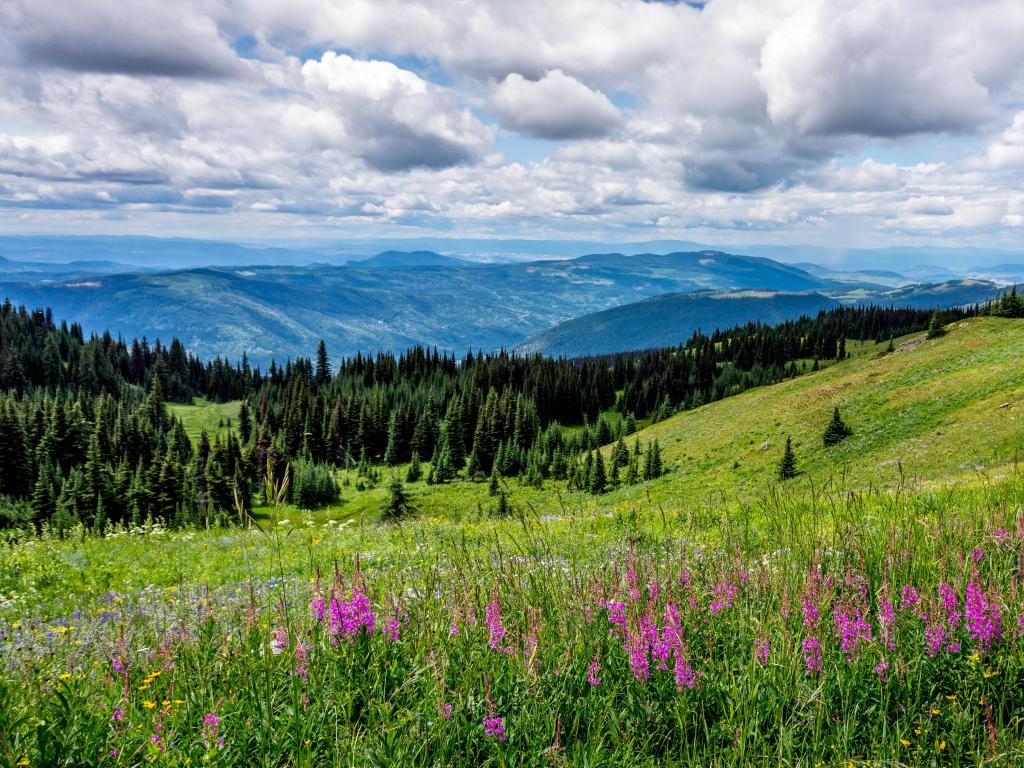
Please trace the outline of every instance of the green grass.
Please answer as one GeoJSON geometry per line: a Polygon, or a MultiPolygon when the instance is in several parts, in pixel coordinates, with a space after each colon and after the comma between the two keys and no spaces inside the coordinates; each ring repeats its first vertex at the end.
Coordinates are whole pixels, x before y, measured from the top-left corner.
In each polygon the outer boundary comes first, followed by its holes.
{"type": "Polygon", "coordinates": [[[169,404],[169,409],[173,415],[181,420],[188,436],[195,443],[204,429],[211,440],[221,431],[226,431],[229,425],[236,430],[241,401],[232,401],[225,403],[210,402],[204,398],[196,398],[192,405],[174,404],[169,404]]]}
{"type": "MultiPolygon", "coordinates": [[[[377,522],[385,485],[357,490],[355,472],[343,472],[342,502],[315,512],[261,505],[258,527],[185,531],[119,530],[100,538],[79,530],[67,538],[10,534],[0,542],[0,763],[13,765],[436,766],[968,766],[1024,764],[1024,590],[1020,575],[1024,538],[1024,478],[1012,462],[1021,449],[1024,327],[985,318],[959,324],[945,337],[884,358],[867,349],[826,370],[695,409],[644,429],[641,440],[658,437],[671,472],[645,487],[623,488],[598,497],[510,485],[514,514],[495,519],[485,483],[411,484],[417,515],[395,526],[377,522]],[[347,603],[364,595],[375,616],[374,628],[337,636],[310,614],[317,596],[347,603]],[[772,478],[785,435],[793,435],[802,476],[780,484],[772,478]],[[855,434],[835,448],[825,449],[819,437],[836,403],[855,434]],[[484,717],[501,716],[506,740],[485,733],[484,717]],[[204,716],[220,718],[212,735],[204,716]]],[[[189,411],[192,427],[207,422],[200,404],[189,411]]]]}

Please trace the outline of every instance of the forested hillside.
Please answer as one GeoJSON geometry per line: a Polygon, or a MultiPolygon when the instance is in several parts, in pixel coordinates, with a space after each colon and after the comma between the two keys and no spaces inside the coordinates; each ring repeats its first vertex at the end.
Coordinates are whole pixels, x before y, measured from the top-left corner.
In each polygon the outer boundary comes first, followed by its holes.
{"type": "MultiPolygon", "coordinates": [[[[933,314],[919,309],[841,308],[777,326],[750,324],[708,336],[695,333],[684,346],[572,361],[506,353],[457,357],[418,347],[404,354],[342,359],[333,372],[324,343],[314,360],[302,358],[265,371],[216,359],[204,365],[175,340],[168,346],[96,336],[86,339],[77,325],[57,326],[46,311],[29,312],[6,303],[0,311],[0,459],[0,509],[7,524],[46,523],[61,529],[80,522],[92,527],[157,518],[176,524],[216,522],[233,516],[235,494],[247,506],[268,475],[282,482],[289,466],[289,501],[312,507],[337,497],[336,468],[348,467],[371,479],[379,466],[410,463],[409,480],[424,477],[432,483],[517,476],[534,487],[551,480],[594,493],[661,474],[657,444],[624,443],[637,426],[758,386],[789,378],[845,357],[847,340],[870,339],[879,342],[928,326],[933,314]],[[185,402],[197,394],[217,402],[241,400],[237,422],[211,436],[202,430],[194,442],[164,403],[185,402]],[[607,468],[597,447],[615,441],[616,453],[607,468]]],[[[979,310],[945,312],[942,321],[958,320],[979,310]]]]}

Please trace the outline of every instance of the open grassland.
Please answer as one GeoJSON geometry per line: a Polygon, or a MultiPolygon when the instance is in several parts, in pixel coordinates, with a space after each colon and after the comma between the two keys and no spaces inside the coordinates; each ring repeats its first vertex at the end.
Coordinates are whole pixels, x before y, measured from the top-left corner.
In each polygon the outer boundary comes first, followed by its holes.
{"type": "MultiPolygon", "coordinates": [[[[264,503],[245,527],[168,531],[156,526],[63,538],[8,533],[0,545],[0,761],[9,765],[440,766],[850,766],[1024,765],[1024,478],[1014,462],[1024,448],[1024,333],[1012,322],[977,318],[950,328],[950,334],[882,357],[867,349],[823,371],[714,403],[642,429],[642,442],[657,437],[670,472],[655,481],[597,496],[507,483],[511,514],[495,518],[486,483],[410,484],[415,514],[397,525],[378,522],[388,468],[375,483],[344,470],[341,503],[311,512],[264,503]],[[786,435],[793,436],[801,475],[781,484],[772,478],[786,435]],[[854,435],[826,450],[820,436],[836,404],[854,435]]],[[[227,417],[201,404],[186,412],[193,432],[227,417]]]]}

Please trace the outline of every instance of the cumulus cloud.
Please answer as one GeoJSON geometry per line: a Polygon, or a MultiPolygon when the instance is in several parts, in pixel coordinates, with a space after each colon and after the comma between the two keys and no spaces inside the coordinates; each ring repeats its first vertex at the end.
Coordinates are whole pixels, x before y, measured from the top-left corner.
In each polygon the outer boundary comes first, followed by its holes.
{"type": "MultiPolygon", "coordinates": [[[[972,10],[947,2],[931,3],[931,13],[924,3],[889,0],[853,4],[837,0],[815,0],[801,5],[771,31],[764,44],[758,75],[767,97],[768,113],[773,121],[804,134],[853,134],[888,137],[927,132],[962,132],[992,118],[995,113],[988,90],[980,80],[975,53],[983,39],[963,32],[962,21],[969,29],[977,26],[972,10]]],[[[1000,7],[1005,3],[980,3],[977,13],[984,18],[984,5],[1000,7]]]]}
{"type": "Polygon", "coordinates": [[[7,42],[24,65],[61,68],[74,71],[116,73],[150,76],[193,77],[218,77],[242,74],[244,67],[220,32],[215,20],[189,4],[168,3],[157,0],[136,0],[126,3],[115,0],[80,0],[71,7],[67,4],[24,0],[12,0],[0,10],[0,21],[6,29],[7,42]]]}
{"type": "Polygon", "coordinates": [[[489,102],[489,108],[498,118],[503,127],[532,136],[548,139],[565,139],[590,138],[605,135],[621,124],[621,115],[605,94],[589,87],[558,69],[547,72],[540,80],[529,80],[517,73],[510,74],[494,89],[489,102]]]}
{"type": "Polygon", "coordinates": [[[11,0],[0,4],[0,224],[45,228],[55,221],[117,221],[117,226],[180,225],[194,215],[200,229],[232,222],[243,232],[375,227],[398,231],[451,230],[534,235],[579,231],[694,236],[697,231],[777,231],[819,239],[834,226],[865,238],[937,232],[1003,238],[1020,231],[1019,170],[1024,163],[1024,5],[1018,0],[764,0],[716,0],[705,5],[614,0],[574,3],[437,0],[139,0],[76,0],[58,4],[11,0]],[[546,157],[531,156],[514,142],[495,145],[494,118],[502,130],[559,141],[546,157]]]}

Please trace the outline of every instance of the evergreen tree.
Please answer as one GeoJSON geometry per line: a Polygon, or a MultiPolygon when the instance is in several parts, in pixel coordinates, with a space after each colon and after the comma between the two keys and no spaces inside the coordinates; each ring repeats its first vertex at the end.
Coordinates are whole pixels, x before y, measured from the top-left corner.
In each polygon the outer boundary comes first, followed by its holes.
{"type": "Polygon", "coordinates": [[[607,489],[607,485],[608,481],[604,461],[601,453],[598,449],[595,453],[589,476],[588,485],[588,490],[593,494],[603,494],[607,489]]]}
{"type": "Polygon", "coordinates": [[[415,511],[405,490],[404,485],[399,478],[393,476],[388,487],[388,494],[381,507],[382,518],[389,521],[397,521],[411,514],[415,511]]]}
{"type": "Polygon", "coordinates": [[[419,481],[422,476],[422,466],[420,461],[418,452],[413,452],[411,460],[407,471],[406,478],[406,483],[413,483],[419,481]]]}
{"type": "Polygon", "coordinates": [[[927,330],[926,338],[933,339],[944,336],[946,333],[945,327],[940,306],[937,305],[930,319],[927,330]]]}
{"type": "Polygon", "coordinates": [[[852,434],[852,431],[841,418],[840,414],[839,407],[835,407],[832,419],[827,426],[823,435],[823,442],[826,447],[834,446],[852,434]]]}
{"type": "Polygon", "coordinates": [[[325,341],[321,339],[318,346],[317,353],[315,376],[315,380],[319,386],[325,386],[331,381],[331,370],[325,341]]]}
{"type": "Polygon", "coordinates": [[[787,437],[784,452],[778,468],[778,476],[780,480],[786,480],[795,477],[797,473],[795,454],[792,445],[791,437],[787,437]]]}
{"type": "Polygon", "coordinates": [[[497,496],[500,490],[500,481],[496,465],[492,470],[488,485],[488,492],[490,496],[497,496]]]}
{"type": "Polygon", "coordinates": [[[656,438],[648,447],[644,454],[643,477],[645,481],[656,479],[663,474],[663,468],[659,443],[656,438]]]}

